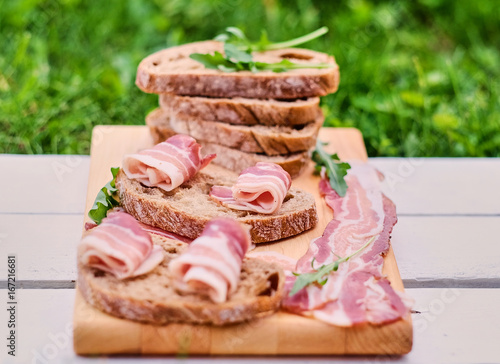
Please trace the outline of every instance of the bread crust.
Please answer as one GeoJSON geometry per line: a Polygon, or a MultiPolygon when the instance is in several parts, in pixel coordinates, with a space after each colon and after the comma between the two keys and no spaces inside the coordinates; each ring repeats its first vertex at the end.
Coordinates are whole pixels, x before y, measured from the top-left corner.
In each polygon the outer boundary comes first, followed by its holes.
{"type": "Polygon", "coordinates": [[[315,146],[317,136],[324,120],[324,116],[319,108],[315,121],[306,125],[299,129],[286,126],[269,126],[257,125],[251,126],[235,125],[214,121],[210,121],[197,118],[193,118],[182,113],[172,114],[168,110],[156,109],[146,116],[146,124],[151,128],[169,128],[177,133],[189,135],[199,141],[207,143],[214,143],[248,153],[259,153],[271,156],[288,154],[307,151],[315,146]]]}
{"type": "Polygon", "coordinates": [[[339,74],[338,67],[333,57],[326,54],[305,49],[296,48],[268,51],[254,54],[254,60],[273,63],[286,59],[303,64],[327,63],[332,64],[331,68],[319,69],[307,68],[278,73],[267,71],[253,73],[249,71],[227,72],[205,68],[202,64],[188,57],[193,53],[212,53],[216,51],[223,52],[223,43],[215,41],[205,41],[182,45],[162,50],[151,55],[142,60],[138,67],[136,78],[136,85],[145,92],[152,93],[173,93],[178,95],[218,97],[239,97],[264,99],[268,98],[279,99],[295,99],[309,97],[323,96],[336,91],[339,83],[339,74]]]}
{"type": "Polygon", "coordinates": [[[172,115],[182,114],[191,118],[210,121],[214,121],[236,125],[294,126],[312,123],[316,120],[321,109],[319,107],[319,97],[286,101],[270,99],[262,100],[258,99],[236,98],[215,98],[190,96],[182,96],[169,93],[160,95],[159,100],[160,107],[172,115]]]}
{"type": "Polygon", "coordinates": [[[209,165],[190,180],[174,190],[168,193],[158,188],[145,187],[137,181],[128,178],[121,169],[116,178],[116,185],[119,191],[120,201],[123,208],[141,222],[184,236],[194,239],[200,235],[206,223],[215,217],[220,216],[232,217],[241,223],[250,225],[250,233],[253,243],[261,243],[273,241],[296,235],[312,228],[318,223],[318,217],[314,197],[310,194],[302,190],[290,189],[280,210],[273,214],[267,215],[246,211],[233,210],[216,202],[209,197],[210,188],[214,185],[221,185],[230,186],[234,184],[237,175],[217,166],[209,165]]]}
{"type": "Polygon", "coordinates": [[[241,280],[235,292],[230,294],[227,301],[221,304],[214,303],[206,297],[195,294],[179,294],[172,286],[172,280],[168,268],[169,262],[181,253],[187,247],[185,243],[153,235],[153,240],[155,244],[162,246],[165,252],[165,258],[163,262],[148,274],[137,277],[120,280],[110,274],[79,264],[77,286],[86,301],[93,306],[104,312],[121,318],[160,325],[175,322],[195,324],[203,324],[222,325],[246,321],[271,314],[279,308],[283,292],[284,280],[283,270],[275,264],[252,258],[245,258],[242,264],[241,280]]]}

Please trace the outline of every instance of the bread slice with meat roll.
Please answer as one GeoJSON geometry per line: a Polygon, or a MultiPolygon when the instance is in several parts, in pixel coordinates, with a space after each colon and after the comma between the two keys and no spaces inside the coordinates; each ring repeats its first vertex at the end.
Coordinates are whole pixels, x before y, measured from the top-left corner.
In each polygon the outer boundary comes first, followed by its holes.
{"type": "Polygon", "coordinates": [[[270,242],[296,235],[312,228],[318,223],[318,217],[314,197],[308,192],[292,188],[287,192],[283,203],[278,211],[269,215],[247,211],[235,210],[224,206],[212,199],[209,195],[212,186],[232,186],[238,177],[236,173],[216,165],[210,164],[180,186],[169,192],[156,187],[146,187],[136,180],[128,178],[122,169],[118,174],[116,180],[121,206],[130,214],[143,223],[193,239],[199,236],[208,222],[215,217],[223,216],[231,218],[250,227],[250,234],[253,243],[259,243],[270,242]]]}
{"type": "Polygon", "coordinates": [[[141,61],[138,67],[136,78],[136,85],[145,92],[152,93],[170,93],[187,96],[201,96],[223,98],[241,97],[246,98],[269,99],[294,99],[323,96],[336,91],[339,83],[339,74],[338,67],[333,57],[326,54],[305,49],[292,48],[253,53],[253,60],[257,62],[278,63],[286,59],[306,66],[321,63],[331,64],[330,68],[306,68],[289,70],[285,72],[264,71],[260,72],[241,71],[237,72],[225,72],[214,69],[208,69],[201,63],[194,60],[189,57],[192,53],[211,54],[218,52],[223,53],[223,43],[216,41],[202,41],[169,48],[152,54],[141,61]]]}
{"type": "Polygon", "coordinates": [[[214,303],[209,298],[195,294],[181,294],[173,287],[171,274],[168,268],[169,263],[186,249],[189,244],[152,234],[153,243],[162,247],[165,255],[163,262],[147,274],[120,280],[113,275],[100,270],[79,264],[77,286],[87,302],[102,311],[121,318],[160,325],[175,322],[197,324],[225,325],[254,319],[272,314],[279,308],[282,296],[285,276],[282,269],[275,264],[252,258],[245,258],[242,264],[239,284],[234,292],[230,293],[226,303],[214,303]]]}

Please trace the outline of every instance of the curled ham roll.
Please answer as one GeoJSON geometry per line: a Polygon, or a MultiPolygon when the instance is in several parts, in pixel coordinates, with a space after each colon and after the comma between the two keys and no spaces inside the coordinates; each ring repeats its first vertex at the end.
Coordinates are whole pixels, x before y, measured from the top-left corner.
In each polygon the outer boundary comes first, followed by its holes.
{"type": "Polygon", "coordinates": [[[192,137],[185,135],[179,134],[171,137],[164,142],[157,144],[153,148],[143,150],[135,154],[125,156],[123,162],[123,169],[128,178],[137,180],[148,187],[157,187],[169,192],[194,176],[199,170],[207,166],[209,162],[215,158],[216,154],[211,154],[204,157],[201,156],[201,145],[196,142],[192,137]]]}
{"type": "Polygon", "coordinates": [[[239,176],[236,183],[233,187],[219,186],[213,186],[210,192],[210,196],[217,201],[227,207],[238,210],[251,211],[266,214],[272,214],[279,210],[291,185],[291,176],[280,166],[273,163],[258,162],[255,166],[245,169],[239,176]]]}
{"type": "Polygon", "coordinates": [[[227,218],[216,218],[207,223],[201,235],[191,243],[185,252],[170,262],[169,268],[176,289],[185,293],[196,293],[208,296],[214,302],[218,303],[225,302],[229,294],[235,290],[240,279],[242,259],[250,246],[250,234],[237,221],[227,218]]]}
{"type": "Polygon", "coordinates": [[[78,248],[79,254],[79,258],[82,264],[108,272],[112,274],[119,279],[123,279],[141,275],[149,272],[164,260],[163,250],[161,247],[153,245],[150,234],[144,231],[136,220],[130,215],[124,212],[119,211],[108,213],[108,217],[103,219],[101,224],[91,230],[81,241],[78,248]]]}

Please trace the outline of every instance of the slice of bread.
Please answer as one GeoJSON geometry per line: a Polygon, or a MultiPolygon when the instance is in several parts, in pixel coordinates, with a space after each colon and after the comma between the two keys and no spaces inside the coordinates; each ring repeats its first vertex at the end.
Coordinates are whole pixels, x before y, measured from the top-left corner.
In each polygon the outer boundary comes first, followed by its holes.
{"type": "MultiPolygon", "coordinates": [[[[245,169],[254,165],[259,162],[269,162],[278,164],[289,173],[292,178],[296,178],[302,173],[310,159],[310,152],[308,151],[294,153],[286,155],[269,156],[264,154],[260,154],[244,152],[215,143],[207,143],[201,140],[197,140],[203,147],[204,153],[209,154],[215,153],[217,156],[211,163],[219,165],[237,173],[239,173],[245,169]]],[[[150,132],[154,143],[157,144],[164,141],[177,133],[168,126],[149,125],[150,132]]]]}
{"type": "Polygon", "coordinates": [[[183,113],[172,114],[168,111],[161,109],[155,109],[146,118],[146,124],[151,128],[169,128],[180,134],[187,134],[199,141],[218,144],[244,152],[251,153],[259,153],[269,155],[283,155],[306,151],[314,147],[319,130],[323,124],[324,118],[320,110],[314,123],[307,124],[299,129],[286,126],[269,126],[257,125],[251,126],[235,125],[214,121],[209,121],[184,115],[183,113]]]}
{"type": "Polygon", "coordinates": [[[244,152],[217,144],[213,143],[208,143],[200,142],[204,147],[205,154],[217,154],[217,157],[211,162],[213,163],[239,173],[245,169],[255,165],[257,162],[265,162],[274,163],[279,165],[290,174],[291,178],[296,178],[302,173],[309,162],[311,160],[309,151],[293,153],[286,155],[269,156],[261,154],[249,153],[244,152]]]}
{"type": "Polygon", "coordinates": [[[165,258],[163,262],[148,274],[123,280],[118,279],[108,273],[79,264],[77,286],[87,302],[98,309],[114,316],[131,320],[157,324],[164,324],[174,322],[221,325],[245,321],[271,314],[279,308],[283,292],[283,287],[285,278],[282,270],[278,265],[253,258],[245,258],[242,264],[241,279],[235,292],[230,295],[227,301],[221,304],[216,304],[207,298],[194,294],[180,294],[172,286],[172,280],[168,268],[169,262],[181,253],[186,248],[188,244],[152,234],[154,243],[163,247],[165,251],[165,258]]]}
{"type": "Polygon", "coordinates": [[[269,215],[259,214],[254,212],[234,210],[226,207],[212,200],[209,195],[210,188],[215,185],[232,186],[236,180],[237,174],[215,165],[210,164],[191,179],[169,193],[157,188],[146,187],[137,181],[128,178],[121,169],[116,178],[116,185],[119,191],[121,206],[129,213],[141,222],[184,236],[194,239],[200,235],[206,223],[217,216],[227,216],[250,226],[250,233],[253,243],[269,242],[296,235],[312,228],[317,224],[318,220],[314,197],[305,191],[296,189],[290,189],[280,209],[276,213],[269,215]]]}
{"type": "Polygon", "coordinates": [[[253,73],[249,71],[227,72],[205,68],[203,64],[189,58],[190,53],[212,53],[216,51],[223,53],[223,43],[215,41],[203,41],[170,48],[157,52],[143,59],[139,65],[136,78],[136,84],[141,90],[151,93],[173,93],[179,95],[216,97],[223,98],[239,97],[265,99],[295,99],[307,97],[323,96],[336,91],[339,83],[339,74],[338,67],[333,57],[326,54],[309,50],[294,48],[254,53],[254,61],[273,63],[288,59],[294,63],[309,64],[326,63],[331,64],[332,68],[316,69],[312,68],[298,69],[278,73],[270,71],[257,72],[253,73]]]}
{"type": "Polygon", "coordinates": [[[315,121],[320,110],[319,105],[319,97],[313,97],[305,99],[292,100],[288,101],[271,99],[265,100],[241,98],[216,98],[189,96],[181,96],[169,93],[160,95],[159,100],[160,107],[173,115],[180,113],[194,119],[198,119],[210,121],[217,121],[237,125],[295,126],[311,123],[315,121]]]}

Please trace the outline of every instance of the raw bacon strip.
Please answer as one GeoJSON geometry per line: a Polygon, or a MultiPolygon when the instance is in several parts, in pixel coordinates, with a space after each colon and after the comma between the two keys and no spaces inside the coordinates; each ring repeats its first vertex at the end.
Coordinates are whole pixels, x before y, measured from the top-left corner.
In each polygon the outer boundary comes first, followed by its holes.
{"type": "Polygon", "coordinates": [[[211,154],[204,157],[201,156],[201,146],[192,138],[186,135],[178,134],[171,137],[164,142],[157,144],[153,148],[143,150],[135,154],[125,156],[123,162],[123,169],[128,178],[137,180],[148,187],[158,187],[169,192],[194,176],[199,170],[207,166],[209,162],[215,158],[216,154],[211,154]]]}
{"type": "MultiPolygon", "coordinates": [[[[143,230],[148,233],[157,235],[171,239],[181,241],[187,243],[191,243],[192,239],[155,227],[141,222],[136,220],[143,230]]],[[[86,222],[83,228],[87,231],[93,229],[99,225],[93,222],[86,222]]],[[[113,212],[118,211],[126,211],[122,208],[118,207],[113,209],[108,212],[108,215],[113,212]]]]}
{"type": "Polygon", "coordinates": [[[240,278],[242,260],[250,245],[250,235],[241,225],[234,220],[226,218],[216,218],[207,223],[201,235],[190,244],[186,252],[170,262],[169,268],[176,287],[179,291],[187,293],[200,293],[207,296],[216,303],[226,302],[228,295],[236,289],[240,278]]]}
{"type": "Polygon", "coordinates": [[[231,188],[224,186],[213,186],[210,192],[210,196],[227,207],[238,210],[251,211],[266,214],[271,214],[279,210],[291,185],[291,176],[282,167],[273,163],[258,162],[255,166],[245,169],[239,176],[235,185],[231,188]]]}
{"type": "Polygon", "coordinates": [[[138,222],[130,215],[124,212],[119,211],[117,212],[108,212],[108,217],[104,218],[101,224],[91,229],[89,233],[82,240],[79,246],[79,256],[82,264],[108,272],[112,274],[119,279],[123,279],[144,274],[150,271],[163,261],[163,248],[153,245],[150,235],[142,229],[138,222]]]}
{"type": "Polygon", "coordinates": [[[408,314],[411,306],[409,299],[392,288],[389,281],[382,275],[383,257],[390,247],[389,236],[397,219],[394,204],[381,193],[380,178],[376,170],[366,164],[352,163],[346,179],[349,188],[342,199],[330,186],[324,176],[320,183],[320,191],[325,197],[325,201],[334,211],[334,218],[327,226],[322,236],[312,241],[308,251],[297,263],[297,271],[301,273],[312,271],[311,262],[314,257],[316,267],[333,262],[340,257],[348,256],[361,247],[374,236],[374,241],[350,260],[340,265],[338,270],[330,274],[324,286],[309,285],[293,296],[286,299],[283,305],[290,311],[313,317],[337,326],[349,326],[367,322],[378,324],[394,321],[408,314]]]}

